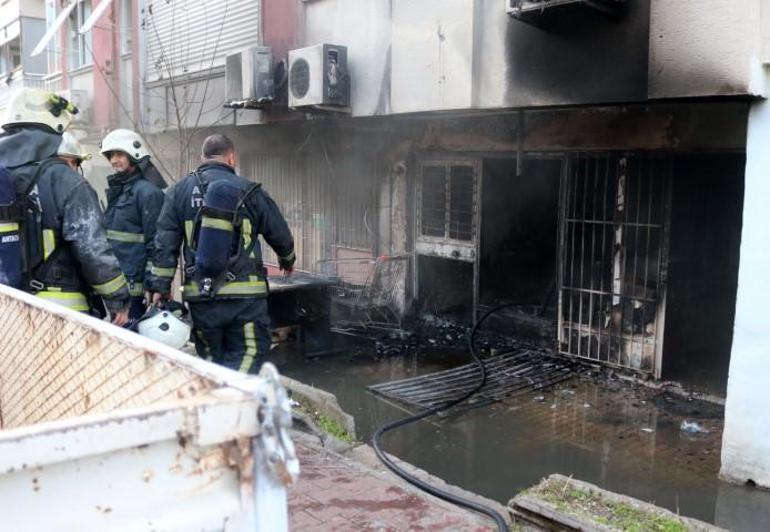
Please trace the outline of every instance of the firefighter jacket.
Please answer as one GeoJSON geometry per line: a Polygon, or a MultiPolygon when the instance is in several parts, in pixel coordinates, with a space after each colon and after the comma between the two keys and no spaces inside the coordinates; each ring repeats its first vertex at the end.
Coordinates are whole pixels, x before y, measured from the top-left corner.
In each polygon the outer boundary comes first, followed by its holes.
{"type": "Polygon", "coordinates": [[[0,136],[0,164],[9,168],[18,181],[32,183],[37,172],[37,184],[31,189],[30,196],[41,212],[42,262],[26,274],[30,278],[28,291],[78,311],[88,311],[89,307],[86,296],[94,293],[101,296],[110,312],[126,309],[129,299],[127,284],[106,236],[103,216],[96,193],[81,175],[55,156],[62,137],[38,128],[29,126],[11,129],[0,136]],[[45,161],[40,172],[36,171],[41,161],[45,161]]]}
{"type": "Polygon", "coordinates": [[[151,269],[157,221],[162,207],[164,195],[160,188],[145,178],[138,165],[130,175],[113,175],[108,178],[107,207],[105,214],[107,237],[127,279],[132,297],[139,297],[143,294],[145,278],[151,269]]]}
{"type": "MultiPolygon", "coordinates": [[[[245,194],[254,184],[236,174],[230,166],[217,163],[208,163],[198,167],[197,174],[190,174],[168,190],[158,223],[155,254],[153,259],[152,278],[152,291],[168,294],[178,261],[179,249],[183,247],[184,267],[183,296],[186,301],[194,301],[204,299],[194,278],[195,256],[193,234],[198,212],[203,203],[203,191],[201,186],[224,178],[238,185],[245,194]]],[[[262,235],[264,239],[278,255],[281,268],[291,267],[295,260],[293,237],[287,224],[277,206],[267,193],[258,186],[248,194],[240,211],[242,222],[241,229],[242,249],[251,251],[239,255],[229,268],[230,278],[216,293],[215,299],[230,299],[267,296],[267,288],[258,237],[262,235]]]]}

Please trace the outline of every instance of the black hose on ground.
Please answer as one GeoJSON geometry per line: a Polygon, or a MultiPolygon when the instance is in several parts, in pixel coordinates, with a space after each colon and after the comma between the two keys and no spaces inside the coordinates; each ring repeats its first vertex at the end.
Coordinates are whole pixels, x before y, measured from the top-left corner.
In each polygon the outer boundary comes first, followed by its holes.
{"type": "Polygon", "coordinates": [[[380,446],[380,439],[385,433],[450,409],[464,402],[480,391],[486,383],[487,376],[486,367],[476,351],[474,342],[475,336],[482,323],[492,314],[504,308],[512,306],[515,304],[505,304],[491,309],[474,325],[468,338],[469,352],[474,362],[478,365],[481,375],[479,382],[473,389],[445,405],[429,409],[415,415],[392,422],[377,429],[372,438],[372,446],[377,456],[387,468],[403,479],[422,490],[443,500],[485,515],[494,520],[500,532],[508,531],[509,527],[503,516],[493,508],[453,494],[431,485],[421,480],[403,469],[390,459],[380,446]]]}

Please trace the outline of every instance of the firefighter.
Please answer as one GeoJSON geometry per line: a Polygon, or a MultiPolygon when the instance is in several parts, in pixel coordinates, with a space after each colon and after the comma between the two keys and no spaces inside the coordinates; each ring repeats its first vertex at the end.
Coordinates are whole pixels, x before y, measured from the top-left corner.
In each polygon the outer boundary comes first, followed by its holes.
{"type": "Polygon", "coordinates": [[[23,202],[20,217],[22,247],[24,255],[20,288],[75,310],[86,312],[92,310],[87,300],[92,291],[102,298],[116,325],[123,326],[127,320],[129,297],[126,280],[107,240],[102,212],[95,192],[80,174],[73,170],[57,155],[62,141],[62,135],[77,110],[64,99],[44,90],[28,88],[20,90],[11,99],[3,125],[4,132],[0,137],[0,167],[13,177],[19,201],[23,202]]]}
{"type": "Polygon", "coordinates": [[[153,253],[157,222],[163,202],[165,182],[152,163],[144,141],[136,132],[124,129],[118,129],[109,133],[101,142],[101,152],[109,161],[114,171],[108,178],[106,218],[107,235],[123,272],[127,278],[131,300],[129,319],[133,322],[141,317],[146,309],[144,284],[152,265],[151,261],[153,253]]]}
{"type": "Polygon", "coordinates": [[[153,303],[160,303],[171,298],[170,289],[181,245],[184,259],[183,298],[189,305],[193,324],[193,334],[197,352],[202,357],[233,369],[248,373],[256,373],[270,346],[270,337],[267,301],[268,290],[258,237],[262,236],[279,257],[279,265],[289,275],[295,260],[293,238],[287,224],[275,203],[260,186],[237,175],[235,171],[236,155],[232,141],[223,135],[215,134],[206,138],[202,146],[202,163],[196,171],[176,183],[167,193],[159,221],[153,265],[153,303]]]}
{"type": "Polygon", "coordinates": [[[66,131],[62,135],[62,139],[58,151],[58,156],[62,159],[74,170],[83,173],[82,166],[83,162],[92,158],[91,153],[84,153],[79,142],[75,136],[66,131]]]}

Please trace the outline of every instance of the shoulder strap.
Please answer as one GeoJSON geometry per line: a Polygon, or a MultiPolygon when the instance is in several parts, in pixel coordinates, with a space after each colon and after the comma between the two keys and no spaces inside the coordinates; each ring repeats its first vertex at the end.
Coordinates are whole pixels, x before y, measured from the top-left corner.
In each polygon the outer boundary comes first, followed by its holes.
{"type": "Polygon", "coordinates": [[[194,176],[198,184],[198,185],[201,189],[201,193],[205,193],[205,191],[208,185],[208,182],[203,179],[203,174],[197,170],[193,170],[190,175],[194,176]]]}
{"type": "MultiPolygon", "coordinates": [[[[35,206],[36,213],[32,211],[27,217],[27,223],[33,225],[25,230],[27,237],[34,239],[25,243],[25,253],[30,287],[37,288],[44,285],[37,278],[47,265],[55,262],[64,249],[62,243],[57,244],[48,257],[44,257],[44,238],[40,208],[35,206]],[[35,232],[34,236],[30,235],[30,231],[35,232]]],[[[27,203],[28,208],[33,205],[30,195],[43,173],[49,168],[58,164],[67,165],[64,161],[57,157],[51,157],[36,163],[34,175],[23,191],[23,198],[27,203]]]]}
{"type": "MultiPolygon", "coordinates": [[[[245,207],[252,225],[252,231],[256,226],[256,220],[257,216],[246,202],[251,195],[261,188],[261,183],[251,183],[246,189],[238,204],[238,208],[236,209],[236,213],[239,212],[241,207],[245,207]]],[[[250,244],[243,251],[248,256],[254,248],[259,243],[257,238],[250,238],[250,244]]]]}
{"type": "Polygon", "coordinates": [[[65,162],[57,157],[49,157],[35,164],[36,168],[32,178],[23,191],[24,196],[30,194],[39,180],[44,171],[57,164],[67,165],[65,162]]]}
{"type": "Polygon", "coordinates": [[[256,221],[257,216],[246,202],[251,195],[261,188],[261,183],[250,183],[246,188],[240,199],[236,209],[236,213],[239,212],[242,207],[245,207],[247,211],[252,222],[256,221]]]}

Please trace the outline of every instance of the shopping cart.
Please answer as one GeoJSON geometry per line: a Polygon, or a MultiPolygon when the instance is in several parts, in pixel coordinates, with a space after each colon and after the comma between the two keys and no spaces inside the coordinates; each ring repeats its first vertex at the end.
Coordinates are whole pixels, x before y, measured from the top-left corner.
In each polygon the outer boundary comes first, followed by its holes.
{"type": "Polygon", "coordinates": [[[404,296],[404,286],[409,255],[339,258],[319,261],[319,270],[335,280],[332,295],[334,302],[347,309],[346,319],[337,320],[335,329],[339,332],[362,330],[369,332],[380,330],[400,330],[404,296]]]}

